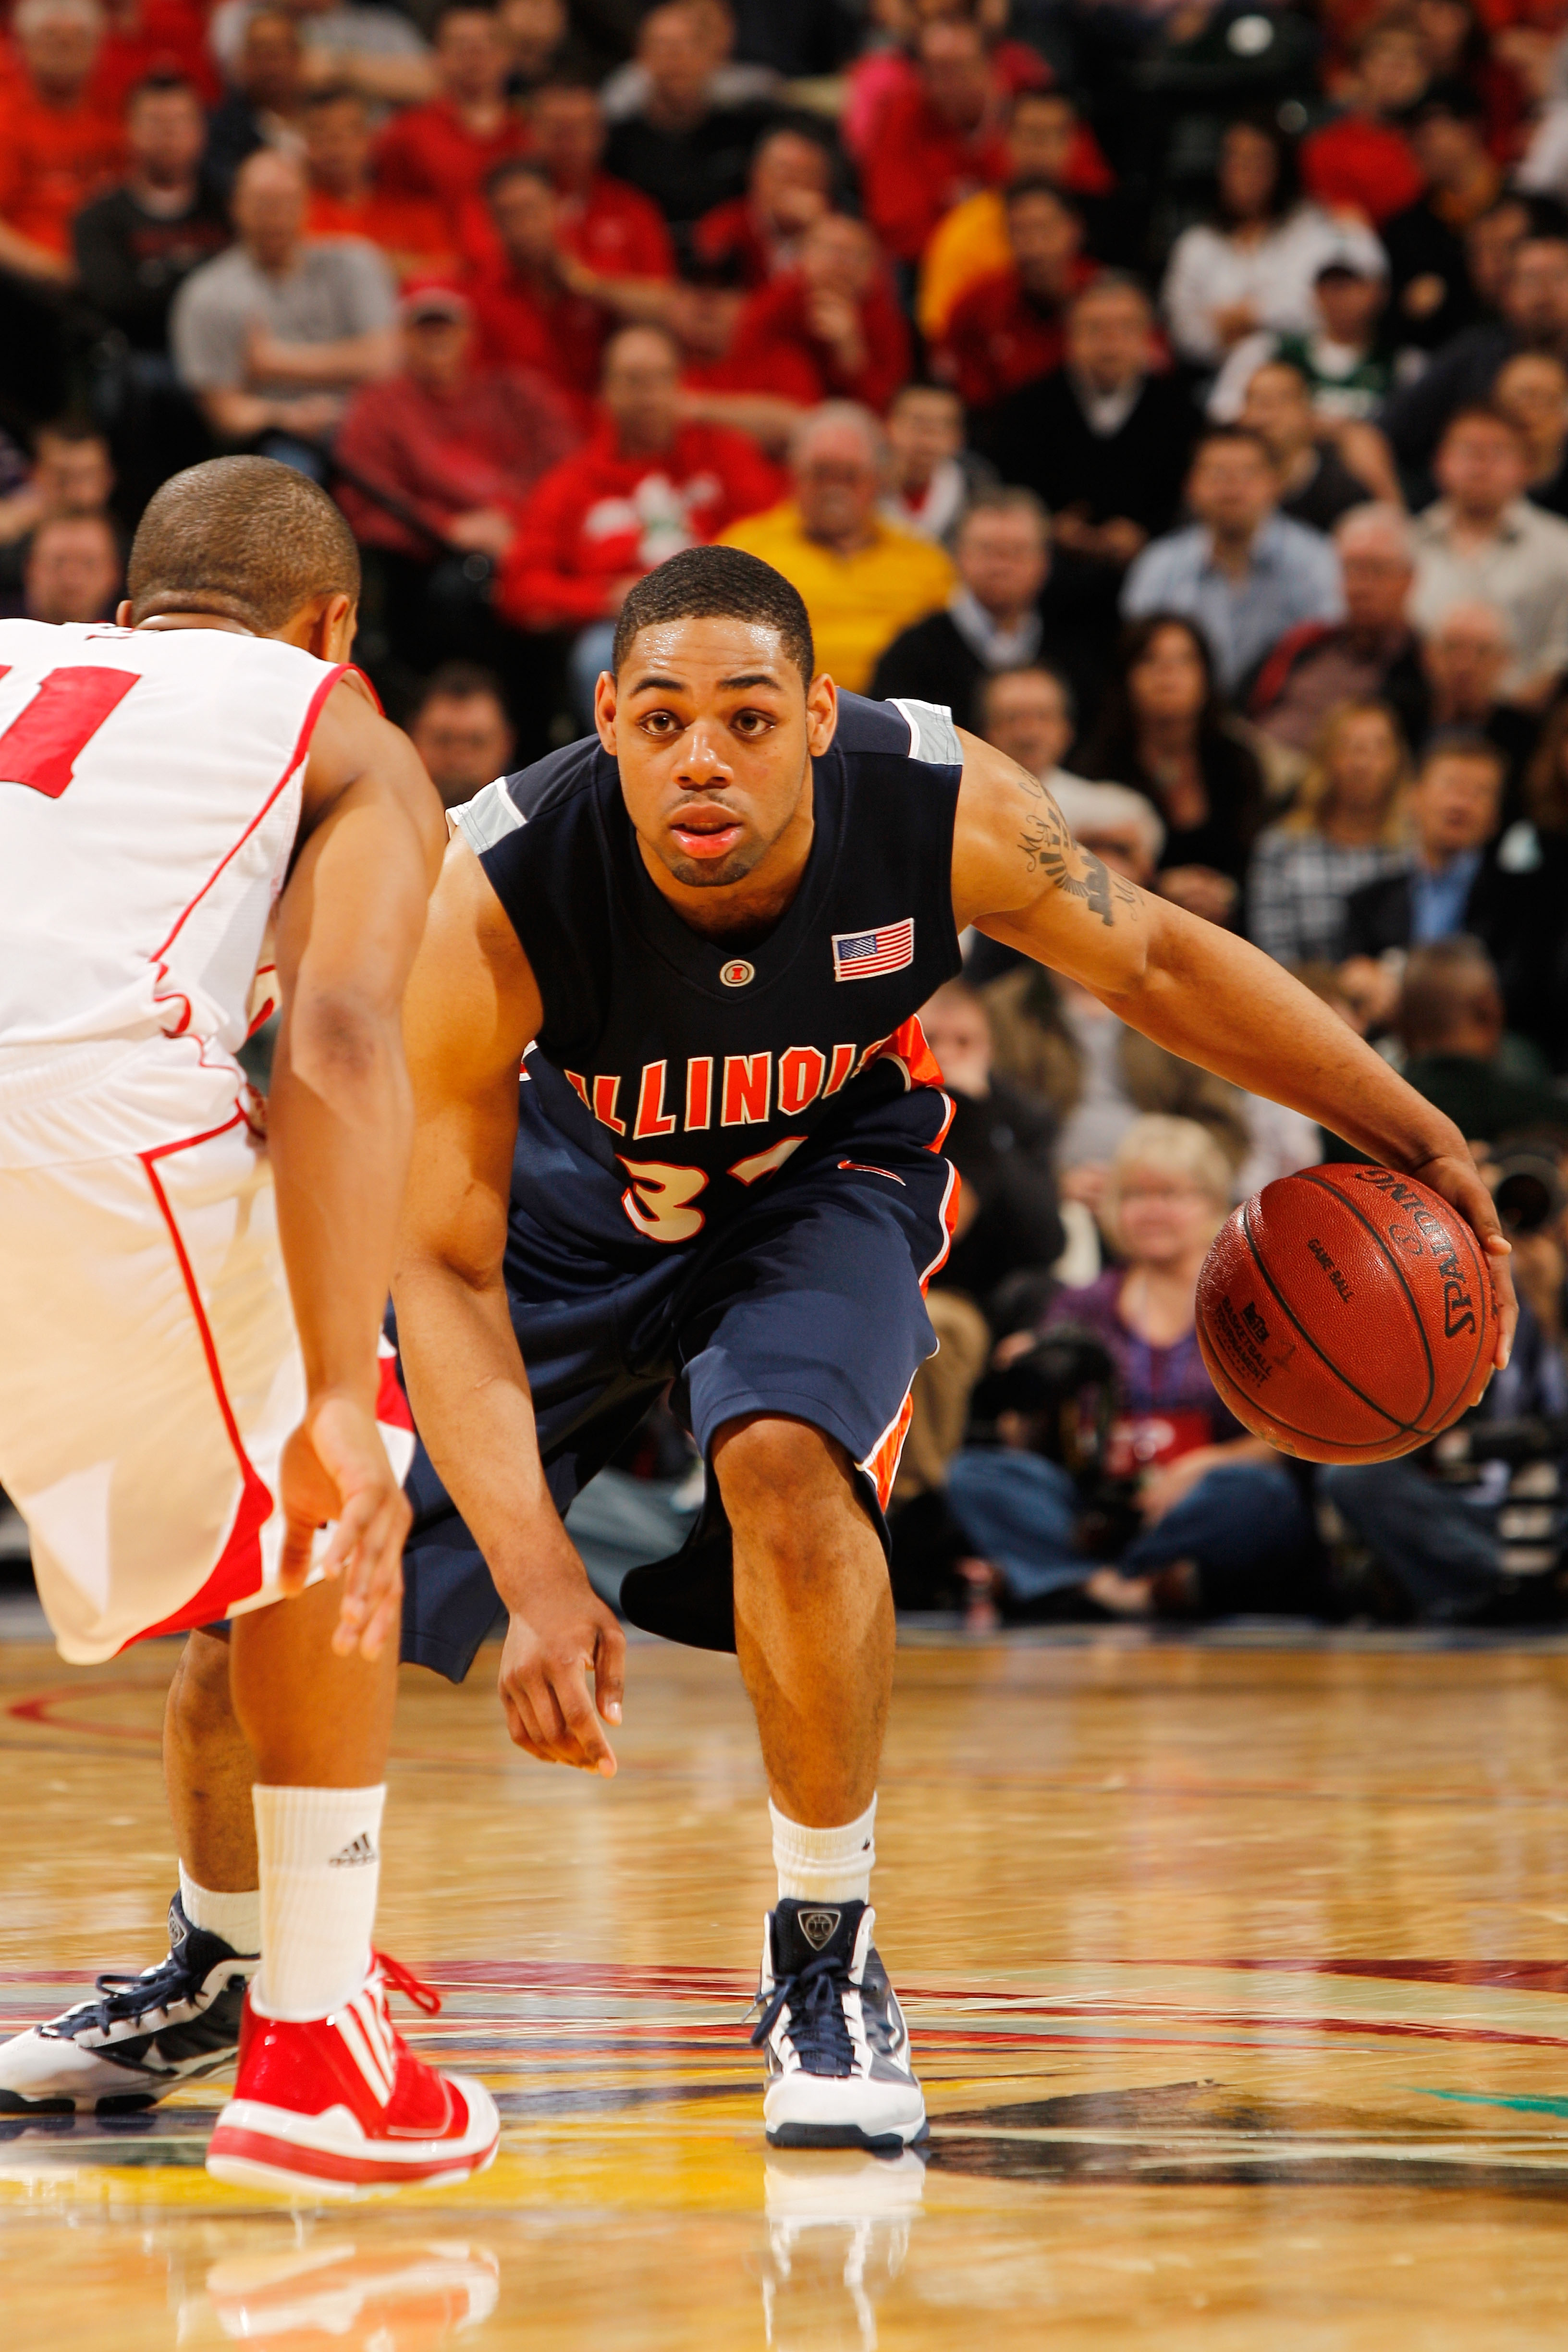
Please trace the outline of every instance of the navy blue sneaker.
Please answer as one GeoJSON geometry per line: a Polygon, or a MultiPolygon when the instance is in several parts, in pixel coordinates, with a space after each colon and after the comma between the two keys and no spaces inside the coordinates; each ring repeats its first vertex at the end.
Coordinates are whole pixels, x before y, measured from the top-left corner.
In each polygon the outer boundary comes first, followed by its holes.
{"type": "Polygon", "coordinates": [[[168,1911],[171,1948],[165,1959],[138,1975],[104,1974],[96,1979],[99,1996],[0,2044],[0,2114],[132,2111],[152,2106],[179,2084],[222,2071],[237,2060],[244,1992],[258,1964],[258,1956],[236,1953],[220,1937],[191,1927],[176,1894],[168,1911]]]}
{"type": "Polygon", "coordinates": [[[875,1914],[865,1902],[817,1903],[783,1898],[766,1919],[758,2004],[763,2012],[751,2040],[764,2052],[768,2075],[763,2114],[768,2142],[775,2147],[853,2148],[890,2155],[920,2139],[927,2129],[923,2097],[911,2066],[907,2028],[888,1976],[871,1942],[875,1914]]]}

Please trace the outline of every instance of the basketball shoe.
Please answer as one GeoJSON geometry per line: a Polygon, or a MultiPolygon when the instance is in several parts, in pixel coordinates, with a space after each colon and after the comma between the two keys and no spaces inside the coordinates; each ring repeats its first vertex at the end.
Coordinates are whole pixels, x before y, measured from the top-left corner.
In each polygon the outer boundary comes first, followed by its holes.
{"type": "Polygon", "coordinates": [[[176,1893],[168,1912],[171,1949],[163,1960],[137,1975],[105,1973],[96,1979],[99,1996],[0,2044],[0,2114],[133,2111],[153,2105],[178,2084],[231,2066],[237,2048],[243,1997],[258,1958],[237,1953],[217,1935],[191,1927],[176,1893]]]}
{"type": "Polygon", "coordinates": [[[490,2164],[499,2144],[499,2115],[488,2092],[473,2078],[437,2073],[415,2056],[393,2026],[386,2008],[389,1984],[430,2014],[440,2009],[439,1998],[393,1960],[375,1953],[363,1984],[347,2003],[324,2018],[301,2021],[273,2019],[259,2006],[254,1986],[246,1994],[237,2083],[209,2141],[205,2168],[214,2177],[233,2184],[320,2198],[463,2179],[490,2164]]]}
{"type": "Polygon", "coordinates": [[[871,1940],[875,1913],[861,1900],[829,1905],[783,1897],[766,1920],[758,2003],[763,2011],[751,2040],[765,2051],[768,2081],[764,2099],[765,2137],[777,2147],[855,2147],[889,2154],[919,2139],[927,2128],[923,2097],[911,2066],[907,2030],[895,1994],[871,1940]]]}

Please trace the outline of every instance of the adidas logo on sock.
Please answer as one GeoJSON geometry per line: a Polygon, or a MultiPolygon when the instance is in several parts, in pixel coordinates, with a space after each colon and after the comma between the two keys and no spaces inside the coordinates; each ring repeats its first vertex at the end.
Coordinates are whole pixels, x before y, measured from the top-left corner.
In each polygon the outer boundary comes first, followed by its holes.
{"type": "Polygon", "coordinates": [[[349,1867],[373,1864],[378,1860],[377,1852],[371,1838],[366,1833],[361,1833],[329,1860],[328,1867],[349,1867]]]}

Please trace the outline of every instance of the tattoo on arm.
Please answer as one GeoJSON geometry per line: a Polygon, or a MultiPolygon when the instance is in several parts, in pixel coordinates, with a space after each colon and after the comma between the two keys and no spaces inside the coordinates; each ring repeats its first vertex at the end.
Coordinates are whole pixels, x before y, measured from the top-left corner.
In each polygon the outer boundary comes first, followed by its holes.
{"type": "Polygon", "coordinates": [[[1136,908],[1139,893],[1123,877],[1113,874],[1097,856],[1084,850],[1072,837],[1050,793],[1026,771],[1017,770],[1018,783],[1044,805],[1026,816],[1018,843],[1029,874],[1043,873],[1051,884],[1066,895],[1082,899],[1108,928],[1114,923],[1116,907],[1136,908]]]}

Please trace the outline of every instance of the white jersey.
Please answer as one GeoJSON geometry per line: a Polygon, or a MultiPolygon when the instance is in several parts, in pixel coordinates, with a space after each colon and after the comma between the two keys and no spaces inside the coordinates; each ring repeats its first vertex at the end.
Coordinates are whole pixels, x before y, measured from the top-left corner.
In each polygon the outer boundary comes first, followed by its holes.
{"type": "Polygon", "coordinates": [[[157,1063],[233,1072],[232,1055],[246,1038],[253,982],[298,833],[303,774],[313,722],[342,670],[283,643],[205,627],[134,633],[109,625],[56,625],[0,620],[0,1125],[20,1074],[44,1059],[57,1073],[90,1064],[103,1072],[157,1063]]]}

